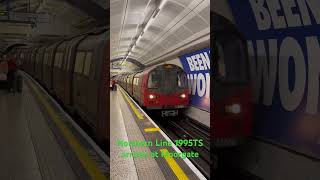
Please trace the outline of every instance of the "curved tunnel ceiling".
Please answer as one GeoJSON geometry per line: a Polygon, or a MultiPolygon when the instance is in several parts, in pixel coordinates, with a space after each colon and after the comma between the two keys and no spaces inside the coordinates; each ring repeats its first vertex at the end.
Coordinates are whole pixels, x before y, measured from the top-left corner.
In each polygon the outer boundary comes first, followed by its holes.
{"type": "Polygon", "coordinates": [[[111,27],[111,59],[123,59],[128,58],[135,59],[142,64],[147,64],[153,60],[158,59],[167,53],[170,52],[178,47],[182,47],[195,40],[205,36],[210,36],[210,0],[112,0],[110,3],[110,9],[111,19],[110,23],[111,27]]]}
{"type": "MultiPolygon", "coordinates": [[[[145,66],[143,64],[136,60],[131,58],[129,58],[125,61],[130,62],[140,68],[144,68],[145,66]]],[[[111,62],[112,63],[119,61],[123,61],[123,58],[115,58],[117,59],[112,59],[111,62]]]]}
{"type": "Polygon", "coordinates": [[[31,45],[36,45],[46,43],[63,37],[86,32],[99,25],[98,19],[101,15],[106,19],[104,14],[109,8],[109,0],[73,0],[79,5],[73,4],[71,5],[67,3],[73,1],[71,0],[8,0],[6,1],[0,0],[0,9],[2,10],[0,24],[0,52],[3,52],[10,45],[18,43],[23,43],[31,45]],[[86,6],[85,2],[96,5],[90,5],[96,8],[89,8],[92,9],[98,9],[100,12],[95,12],[97,15],[84,11],[82,7],[86,6]],[[36,18],[28,18],[29,16],[36,18]]]}

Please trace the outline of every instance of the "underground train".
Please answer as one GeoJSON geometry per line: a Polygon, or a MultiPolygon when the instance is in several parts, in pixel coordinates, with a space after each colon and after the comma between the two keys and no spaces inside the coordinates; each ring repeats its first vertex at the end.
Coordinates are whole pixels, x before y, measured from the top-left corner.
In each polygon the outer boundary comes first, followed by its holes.
{"type": "Polygon", "coordinates": [[[117,79],[118,84],[132,97],[138,102],[140,106],[150,110],[159,109],[163,110],[161,116],[174,116],[178,115],[178,109],[182,109],[187,107],[189,103],[189,92],[187,83],[187,78],[185,73],[183,69],[178,66],[171,64],[162,64],[164,65],[159,65],[148,68],[142,71],[118,76],[117,79]]]}
{"type": "Polygon", "coordinates": [[[213,83],[211,83],[211,113],[211,126],[213,129],[211,133],[213,144],[217,147],[228,147],[238,145],[244,142],[244,140],[252,134],[253,130],[253,102],[249,72],[249,62],[246,41],[231,22],[225,18],[211,11],[211,20],[213,20],[211,30],[212,36],[211,42],[214,54],[213,57],[214,62],[213,64],[214,68],[213,75],[213,83]]]}
{"type": "Polygon", "coordinates": [[[105,29],[97,29],[87,33],[62,39],[56,42],[46,44],[42,46],[27,48],[15,48],[12,52],[20,63],[20,68],[30,75],[35,79],[51,94],[70,112],[80,118],[91,131],[98,142],[108,147],[109,143],[109,94],[108,87],[106,82],[109,82],[109,39],[109,30],[105,29]]]}

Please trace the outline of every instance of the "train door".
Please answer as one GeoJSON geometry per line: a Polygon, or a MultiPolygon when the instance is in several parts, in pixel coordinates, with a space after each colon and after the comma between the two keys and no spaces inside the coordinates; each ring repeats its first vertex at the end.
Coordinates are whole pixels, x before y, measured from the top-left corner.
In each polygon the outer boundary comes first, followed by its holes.
{"type": "Polygon", "coordinates": [[[251,85],[249,79],[249,66],[246,42],[237,31],[233,25],[226,19],[218,15],[214,15],[214,19],[212,31],[213,35],[212,43],[213,47],[213,57],[214,61],[212,90],[213,96],[211,104],[211,112],[213,112],[211,119],[213,130],[212,134],[214,145],[217,147],[233,146],[241,143],[247,137],[251,135],[252,131],[252,107],[253,105],[251,95],[251,85]]]}

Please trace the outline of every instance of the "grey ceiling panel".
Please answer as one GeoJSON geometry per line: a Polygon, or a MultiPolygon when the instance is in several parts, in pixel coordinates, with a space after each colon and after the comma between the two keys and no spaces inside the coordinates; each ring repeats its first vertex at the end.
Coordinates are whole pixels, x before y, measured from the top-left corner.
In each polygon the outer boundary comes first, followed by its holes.
{"type": "Polygon", "coordinates": [[[208,27],[208,24],[201,18],[197,15],[195,16],[186,23],[185,22],[185,26],[193,32],[196,33],[208,27]]]}
{"type": "Polygon", "coordinates": [[[168,1],[164,6],[161,13],[165,14],[167,17],[168,15],[168,17],[173,19],[174,18],[181,13],[184,9],[184,7],[176,3],[168,1]]]}
{"type": "Polygon", "coordinates": [[[192,32],[187,28],[184,26],[182,26],[176,30],[174,34],[181,40],[187,39],[188,37],[192,36],[192,32]]]}
{"type": "Polygon", "coordinates": [[[204,19],[205,19],[205,20],[209,25],[210,23],[210,15],[209,17],[210,11],[210,6],[209,5],[198,14],[204,19]]]}

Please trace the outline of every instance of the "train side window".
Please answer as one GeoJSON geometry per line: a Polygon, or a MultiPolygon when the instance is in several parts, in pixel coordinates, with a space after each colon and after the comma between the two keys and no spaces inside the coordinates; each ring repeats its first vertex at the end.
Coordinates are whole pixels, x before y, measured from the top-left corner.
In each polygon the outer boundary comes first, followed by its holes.
{"type": "Polygon", "coordinates": [[[45,63],[48,67],[49,65],[49,54],[47,52],[45,55],[45,63]]]}
{"type": "Polygon", "coordinates": [[[38,65],[40,58],[40,53],[38,53],[36,57],[36,62],[38,65]]]}
{"type": "Polygon", "coordinates": [[[59,55],[57,67],[61,68],[59,67],[61,67],[62,55],[60,52],[59,55]]]}
{"type": "Polygon", "coordinates": [[[47,53],[44,54],[43,65],[47,65],[47,53]]]}
{"type": "Polygon", "coordinates": [[[60,63],[61,64],[62,57],[62,53],[59,53],[58,57],[58,61],[57,66],[59,68],[61,67],[60,63]]]}
{"type": "Polygon", "coordinates": [[[84,62],[85,56],[85,52],[78,52],[76,56],[76,58],[74,72],[78,73],[82,73],[84,62]]]}
{"type": "Polygon", "coordinates": [[[153,71],[149,74],[148,83],[148,88],[153,89],[154,89],[158,88],[160,84],[160,80],[161,76],[158,71],[153,71]]]}
{"type": "MultiPolygon", "coordinates": [[[[53,54],[50,53],[48,56],[50,60],[52,58],[53,54]]],[[[49,62],[51,61],[48,62],[49,67],[51,67],[53,65],[49,62]]]]}
{"type": "Polygon", "coordinates": [[[137,85],[138,85],[139,78],[135,77],[134,79],[134,83],[132,84],[137,85]]]}
{"type": "Polygon", "coordinates": [[[47,55],[45,53],[43,60],[43,65],[47,65],[47,57],[46,59],[47,55]]]}
{"type": "Polygon", "coordinates": [[[55,63],[55,67],[58,67],[60,57],[60,53],[56,53],[55,59],[56,59],[55,63]]]}
{"type": "MultiPolygon", "coordinates": [[[[71,57],[71,52],[69,52],[67,60],[67,71],[71,70],[70,69],[70,67],[71,61],[70,63],[71,57]]],[[[70,51],[71,51],[71,50],[70,49],[70,51]]]]}
{"type": "Polygon", "coordinates": [[[83,70],[84,75],[88,76],[90,72],[91,63],[92,59],[92,52],[87,52],[85,60],[84,71],[83,70]]]}
{"type": "Polygon", "coordinates": [[[57,66],[59,59],[59,53],[57,53],[55,54],[54,67],[58,67],[57,66]]]}
{"type": "Polygon", "coordinates": [[[62,69],[63,62],[64,58],[64,53],[61,53],[59,59],[59,68],[62,69]]]}

